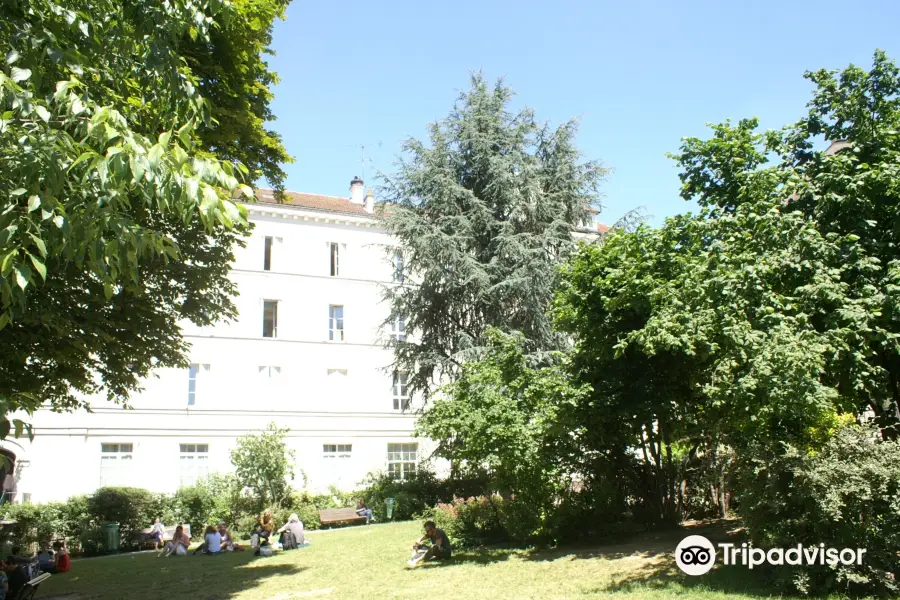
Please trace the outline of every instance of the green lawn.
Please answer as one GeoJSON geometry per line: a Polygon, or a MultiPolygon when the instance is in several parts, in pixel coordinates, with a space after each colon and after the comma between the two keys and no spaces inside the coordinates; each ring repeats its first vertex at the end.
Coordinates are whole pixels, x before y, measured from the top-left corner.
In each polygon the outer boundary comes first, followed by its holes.
{"type": "MultiPolygon", "coordinates": [[[[523,599],[620,598],[627,599],[698,598],[712,599],[769,597],[739,570],[719,571],[691,579],[676,570],[670,554],[685,531],[643,536],[622,544],[542,552],[503,549],[455,553],[451,563],[407,568],[410,544],[420,531],[417,523],[371,525],[326,532],[310,532],[311,546],[265,558],[255,558],[251,552],[158,559],[152,552],[73,561],[72,572],[54,577],[39,590],[38,598],[133,600],[165,599],[220,600],[228,598],[279,600],[318,598],[325,600],[372,598],[408,598],[523,599]]],[[[721,537],[726,530],[719,528],[711,532],[721,537]]]]}

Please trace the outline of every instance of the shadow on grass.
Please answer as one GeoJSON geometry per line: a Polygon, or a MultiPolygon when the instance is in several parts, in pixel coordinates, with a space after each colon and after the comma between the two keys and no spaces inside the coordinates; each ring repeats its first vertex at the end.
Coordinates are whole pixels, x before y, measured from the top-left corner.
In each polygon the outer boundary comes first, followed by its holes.
{"type": "Polygon", "coordinates": [[[54,576],[41,586],[39,597],[45,600],[118,600],[124,598],[136,600],[149,600],[164,597],[170,599],[227,600],[262,584],[264,580],[283,579],[286,583],[292,577],[304,571],[308,568],[278,561],[267,564],[268,558],[258,558],[249,553],[237,553],[220,556],[193,556],[158,559],[153,556],[139,556],[133,560],[126,557],[80,561],[70,573],[54,576]],[[129,577],[121,577],[122,572],[127,572],[129,577]]]}

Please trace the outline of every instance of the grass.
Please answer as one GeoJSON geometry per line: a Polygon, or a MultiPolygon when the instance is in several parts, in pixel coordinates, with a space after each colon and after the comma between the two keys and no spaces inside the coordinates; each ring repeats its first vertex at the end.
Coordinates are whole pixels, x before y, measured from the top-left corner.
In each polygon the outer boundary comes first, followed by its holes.
{"type": "MultiPolygon", "coordinates": [[[[419,524],[410,522],[364,526],[309,534],[312,546],[263,558],[254,557],[250,551],[213,556],[190,556],[159,559],[151,552],[73,561],[71,572],[53,577],[40,588],[37,599],[77,600],[240,599],[290,600],[305,598],[328,600],[372,598],[418,599],[437,597],[457,597],[469,599],[533,598],[548,599],[599,598],[636,599],[693,598],[714,600],[772,597],[742,569],[722,567],[705,576],[693,578],[680,574],[671,555],[684,530],[642,536],[623,544],[545,551],[498,549],[456,552],[449,564],[429,564],[408,570],[409,545],[420,533],[419,524]]],[[[712,537],[725,535],[722,526],[712,530],[694,531],[712,537]]]]}

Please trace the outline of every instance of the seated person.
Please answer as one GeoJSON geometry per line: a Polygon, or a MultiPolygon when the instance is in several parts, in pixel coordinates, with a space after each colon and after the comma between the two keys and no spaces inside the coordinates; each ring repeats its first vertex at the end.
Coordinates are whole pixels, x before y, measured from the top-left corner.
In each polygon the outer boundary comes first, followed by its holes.
{"type": "Polygon", "coordinates": [[[14,598],[29,580],[25,566],[17,563],[15,557],[10,556],[4,561],[0,561],[0,568],[4,571],[7,578],[7,588],[6,597],[14,598]]]}
{"type": "Polygon", "coordinates": [[[56,573],[56,558],[54,553],[50,548],[48,543],[42,542],[40,547],[40,551],[37,555],[37,558],[41,572],[56,573]]]}
{"type": "Polygon", "coordinates": [[[195,550],[193,554],[200,552],[207,554],[219,554],[222,550],[222,537],[218,530],[210,524],[205,531],[204,538],[204,542],[195,550]]]}
{"type": "Polygon", "coordinates": [[[165,526],[160,522],[159,518],[156,518],[151,528],[150,537],[154,543],[154,550],[158,550],[160,544],[162,543],[165,532],[165,526]]]}
{"type": "Polygon", "coordinates": [[[259,519],[257,520],[257,524],[253,534],[257,536],[258,542],[258,546],[256,550],[256,554],[259,555],[259,547],[269,544],[271,536],[274,531],[274,523],[272,520],[272,516],[270,511],[265,511],[264,515],[259,519]]]}
{"type": "Polygon", "coordinates": [[[62,573],[70,571],[70,557],[68,553],[65,540],[55,542],[54,547],[56,551],[56,558],[55,569],[56,573],[62,573]]]}
{"type": "Polygon", "coordinates": [[[175,554],[186,555],[190,542],[190,538],[184,532],[183,525],[177,526],[172,540],[168,542],[159,556],[169,556],[175,554]]]}
{"type": "Polygon", "coordinates": [[[222,550],[226,551],[241,550],[240,546],[234,543],[232,533],[228,530],[225,522],[221,521],[218,525],[218,531],[221,537],[222,543],[222,550]]]}
{"type": "Polygon", "coordinates": [[[357,514],[366,518],[366,524],[376,521],[372,510],[368,508],[363,500],[359,499],[355,510],[357,514]]]}
{"type": "Polygon", "coordinates": [[[434,559],[450,559],[452,550],[449,540],[443,530],[436,528],[434,521],[428,521],[424,524],[425,534],[412,545],[413,555],[408,564],[411,567],[415,566],[421,562],[434,559]],[[422,543],[426,540],[430,540],[432,544],[430,548],[422,543]]]}
{"type": "Polygon", "coordinates": [[[279,542],[284,550],[293,549],[306,543],[303,525],[296,513],[291,514],[287,523],[277,531],[281,536],[279,542]],[[293,538],[293,544],[292,545],[289,536],[293,538]]]}

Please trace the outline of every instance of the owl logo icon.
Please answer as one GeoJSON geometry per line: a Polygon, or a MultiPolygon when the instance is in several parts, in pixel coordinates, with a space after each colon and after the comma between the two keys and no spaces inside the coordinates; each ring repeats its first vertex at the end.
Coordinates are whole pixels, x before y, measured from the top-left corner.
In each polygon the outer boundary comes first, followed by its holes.
{"type": "Polygon", "coordinates": [[[711,542],[705,537],[697,535],[693,535],[685,538],[676,546],[675,557],[676,563],[681,570],[685,573],[692,576],[697,576],[702,575],[710,571],[715,562],[716,553],[715,548],[711,542]]]}

